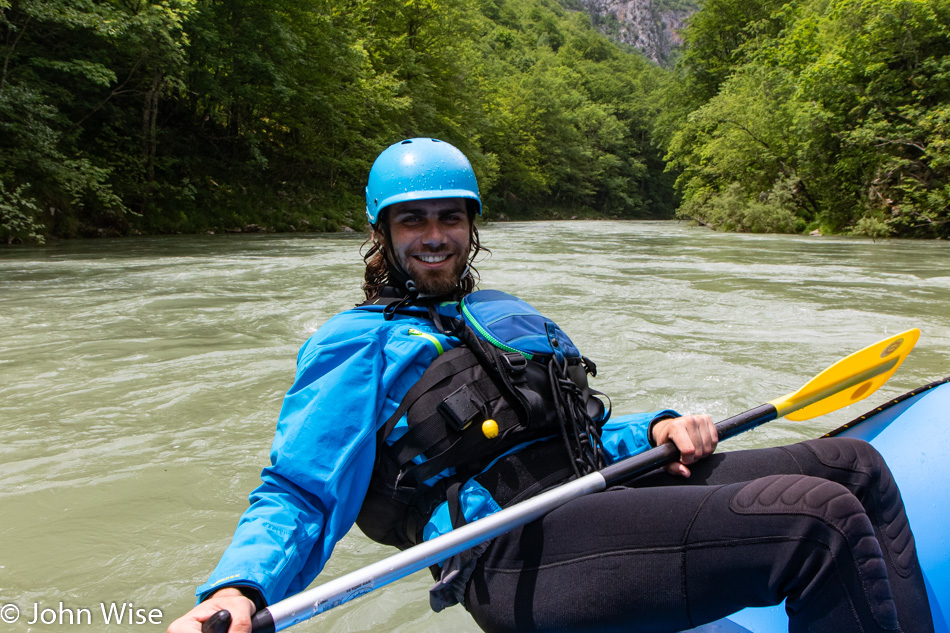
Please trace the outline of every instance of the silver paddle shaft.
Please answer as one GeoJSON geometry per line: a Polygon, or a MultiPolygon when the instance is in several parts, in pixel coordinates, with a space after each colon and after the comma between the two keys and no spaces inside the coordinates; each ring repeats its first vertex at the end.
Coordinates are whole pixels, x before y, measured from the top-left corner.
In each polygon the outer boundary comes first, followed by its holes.
{"type": "Polygon", "coordinates": [[[606,480],[599,472],[595,472],[453,530],[436,538],[422,543],[361,569],[309,590],[283,600],[267,608],[273,621],[275,630],[279,631],[347,602],[359,596],[444,560],[537,519],[571,500],[606,489],[606,480]]]}

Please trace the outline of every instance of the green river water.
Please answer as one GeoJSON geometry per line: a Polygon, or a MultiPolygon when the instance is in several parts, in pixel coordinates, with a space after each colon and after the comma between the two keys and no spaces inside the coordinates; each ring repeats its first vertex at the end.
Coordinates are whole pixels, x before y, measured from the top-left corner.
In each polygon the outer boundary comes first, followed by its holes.
{"type": "MultiPolygon", "coordinates": [[[[160,631],[192,605],[194,587],[206,579],[226,545],[265,464],[282,395],[291,383],[298,346],[331,315],[360,301],[362,236],[347,234],[169,237],[57,243],[43,248],[0,249],[0,618],[0,631],[160,631]],[[105,624],[109,609],[126,609],[122,624],[105,624]]],[[[601,370],[593,386],[609,394],[618,413],[666,407],[724,417],[794,390],[835,360],[884,337],[915,326],[924,332],[916,349],[892,380],[863,404],[807,423],[776,421],[725,444],[723,449],[784,443],[815,436],[898,394],[950,373],[950,243],[719,234],[675,223],[562,222],[486,224],[481,237],[494,254],[480,263],[482,285],[518,294],[557,321],[601,370]]],[[[427,605],[428,574],[421,573],[297,627],[298,631],[477,631],[462,609],[432,614],[427,605]]],[[[321,580],[364,566],[390,552],[354,530],[342,540],[321,580]]]]}

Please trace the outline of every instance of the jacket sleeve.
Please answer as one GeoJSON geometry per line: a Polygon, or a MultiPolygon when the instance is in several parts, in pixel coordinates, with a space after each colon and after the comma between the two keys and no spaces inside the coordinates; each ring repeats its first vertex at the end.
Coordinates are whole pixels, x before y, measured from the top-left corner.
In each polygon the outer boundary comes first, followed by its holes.
{"type": "Polygon", "coordinates": [[[378,427],[393,414],[404,394],[441,350],[422,337],[409,335],[412,328],[425,328],[426,321],[398,318],[383,327],[379,316],[351,310],[329,320],[299,351],[295,382],[284,398],[270,457],[271,464],[261,472],[262,485],[250,495],[250,506],[240,519],[231,543],[208,582],[197,589],[199,602],[222,586],[241,586],[256,589],[269,605],[306,588],[323,568],[336,544],[354,524],[366,493],[375,460],[375,437],[378,427]]]}
{"type": "Polygon", "coordinates": [[[679,417],[679,413],[670,409],[665,409],[658,411],[625,415],[610,419],[604,426],[602,430],[602,440],[608,459],[611,463],[621,460],[644,451],[652,447],[648,434],[653,422],[672,417],[679,417]]]}
{"type": "Polygon", "coordinates": [[[377,333],[370,331],[351,337],[336,338],[330,343],[320,343],[312,338],[300,351],[295,381],[283,402],[268,467],[261,474],[262,483],[250,496],[250,505],[240,520],[230,544],[208,582],[196,591],[200,601],[221,586],[238,585],[258,589],[269,605],[306,587],[323,568],[335,544],[353,525],[367,489],[375,455],[375,427],[385,400],[383,382],[385,360],[377,333]]]}

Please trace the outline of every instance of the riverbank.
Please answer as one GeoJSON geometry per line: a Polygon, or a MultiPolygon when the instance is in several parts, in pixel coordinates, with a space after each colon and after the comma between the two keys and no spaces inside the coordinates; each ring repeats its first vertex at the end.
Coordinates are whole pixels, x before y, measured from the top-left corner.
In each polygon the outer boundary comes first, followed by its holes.
{"type": "MultiPolygon", "coordinates": [[[[548,213],[514,213],[510,216],[504,213],[490,213],[479,219],[479,226],[524,222],[544,223],[578,221],[583,222],[675,222],[707,230],[711,233],[730,233],[819,237],[868,238],[875,242],[894,239],[905,239],[942,241],[948,239],[943,236],[923,233],[908,235],[892,236],[882,231],[854,231],[835,233],[828,226],[808,225],[800,232],[739,231],[725,229],[693,217],[681,217],[675,221],[669,218],[626,218],[608,217],[588,211],[567,210],[548,213]]],[[[365,223],[351,222],[355,227],[326,219],[316,225],[304,219],[292,224],[272,225],[253,223],[223,227],[216,226],[190,232],[173,231],[148,233],[133,228],[124,233],[114,230],[99,229],[94,232],[68,237],[41,237],[37,240],[12,240],[4,244],[0,243],[0,248],[28,244],[46,244],[66,240],[89,240],[137,237],[155,237],[165,235],[244,235],[267,234],[273,235],[312,234],[368,234],[369,228],[365,223]]]]}

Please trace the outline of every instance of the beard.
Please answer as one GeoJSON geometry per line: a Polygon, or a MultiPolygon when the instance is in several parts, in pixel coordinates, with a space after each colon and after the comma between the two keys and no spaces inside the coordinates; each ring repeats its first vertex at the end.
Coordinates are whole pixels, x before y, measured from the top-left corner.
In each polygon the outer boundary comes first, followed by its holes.
{"type": "Polygon", "coordinates": [[[397,253],[397,261],[413,282],[419,294],[429,296],[445,296],[454,294],[468,265],[466,252],[453,251],[452,265],[442,269],[434,270],[422,267],[411,258],[406,257],[403,253],[397,253]]]}

